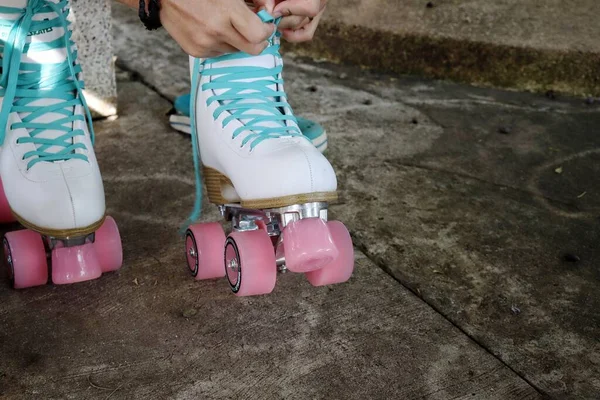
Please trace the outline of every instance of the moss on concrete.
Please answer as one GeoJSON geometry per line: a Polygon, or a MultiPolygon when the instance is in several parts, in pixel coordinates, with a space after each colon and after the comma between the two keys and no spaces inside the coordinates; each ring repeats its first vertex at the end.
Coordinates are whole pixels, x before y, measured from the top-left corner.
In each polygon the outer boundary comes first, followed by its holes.
{"type": "Polygon", "coordinates": [[[398,34],[361,27],[329,22],[323,22],[314,41],[310,43],[288,47],[299,54],[316,58],[325,58],[333,62],[348,63],[383,71],[457,81],[482,86],[533,91],[554,91],[579,96],[600,96],[600,54],[575,51],[540,50],[529,48],[409,34],[398,34]]]}

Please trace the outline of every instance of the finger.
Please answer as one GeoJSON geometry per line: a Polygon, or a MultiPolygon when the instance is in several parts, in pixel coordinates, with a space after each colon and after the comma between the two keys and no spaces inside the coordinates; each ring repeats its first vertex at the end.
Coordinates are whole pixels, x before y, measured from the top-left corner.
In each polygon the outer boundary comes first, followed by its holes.
{"type": "Polygon", "coordinates": [[[209,51],[198,57],[196,58],[213,58],[221,56],[226,53],[219,52],[215,51],[209,51]]]}
{"type": "Polygon", "coordinates": [[[221,54],[219,55],[228,54],[237,53],[239,50],[235,47],[227,43],[219,43],[215,48],[214,50],[219,53],[221,54]]]}
{"type": "Polygon", "coordinates": [[[316,18],[308,24],[298,29],[292,30],[293,29],[288,29],[281,31],[282,37],[287,41],[291,43],[297,43],[309,41],[313,39],[316,29],[318,25],[318,18],[316,18]]]}
{"type": "Polygon", "coordinates": [[[231,14],[231,23],[237,32],[248,42],[252,44],[259,44],[269,39],[275,30],[274,24],[267,23],[263,23],[261,19],[254,13],[244,6],[245,7],[238,8],[231,14]]]}
{"type": "Polygon", "coordinates": [[[253,43],[247,40],[242,34],[237,31],[233,25],[232,25],[226,37],[226,40],[228,44],[239,50],[252,55],[257,55],[261,53],[268,45],[267,40],[257,43],[253,43]]]}
{"type": "Polygon", "coordinates": [[[272,14],[275,6],[275,0],[256,0],[252,1],[246,0],[246,4],[250,5],[252,3],[254,6],[254,11],[265,10],[270,14],[272,14]]]}
{"type": "Polygon", "coordinates": [[[211,58],[220,56],[227,53],[225,53],[218,51],[205,49],[193,48],[189,48],[186,46],[182,46],[182,50],[187,54],[193,57],[198,58],[211,58]]]}
{"type": "Polygon", "coordinates": [[[320,0],[285,0],[275,6],[273,13],[274,17],[287,16],[296,15],[294,16],[316,17],[321,9],[321,4],[320,0]]]}
{"type": "Polygon", "coordinates": [[[168,31],[177,42],[184,52],[189,55],[194,57],[201,58],[212,57],[211,51],[206,48],[204,43],[200,43],[194,40],[192,35],[180,31],[170,18],[163,18],[163,24],[164,28],[168,31]]]}
{"type": "Polygon", "coordinates": [[[309,41],[313,39],[315,33],[321,19],[326,9],[323,9],[315,18],[311,19],[309,23],[305,25],[298,29],[293,30],[289,29],[281,32],[283,38],[287,41],[292,43],[296,43],[309,41]]]}
{"type": "Polygon", "coordinates": [[[299,43],[309,41],[312,39],[312,35],[307,31],[304,28],[296,30],[288,29],[281,31],[282,36],[287,42],[294,43],[299,43]]]}
{"type": "Polygon", "coordinates": [[[307,18],[295,29],[299,29],[303,28],[312,23],[313,19],[309,18],[307,18]]]}
{"type": "Polygon", "coordinates": [[[301,16],[289,16],[291,17],[286,17],[282,18],[277,28],[281,30],[286,29],[298,29],[303,26],[307,24],[309,22],[309,18],[301,16]]]}

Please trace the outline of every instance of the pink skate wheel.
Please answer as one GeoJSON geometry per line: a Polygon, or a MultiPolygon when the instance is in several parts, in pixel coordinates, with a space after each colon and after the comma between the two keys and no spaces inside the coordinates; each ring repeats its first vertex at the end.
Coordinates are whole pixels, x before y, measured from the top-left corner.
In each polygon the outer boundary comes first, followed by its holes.
{"type": "Polygon", "coordinates": [[[80,282],[95,279],[101,276],[102,271],[95,247],[93,243],[85,243],[87,244],[76,246],[55,248],[52,252],[52,279],[55,284],[67,284],[80,282]]]}
{"type": "Polygon", "coordinates": [[[339,256],[329,264],[320,269],[306,273],[307,280],[314,286],[321,286],[345,282],[351,277],[354,267],[354,251],[351,237],[346,227],[340,221],[330,221],[328,225],[333,241],[339,252],[339,256]]]}
{"type": "Polygon", "coordinates": [[[222,226],[218,223],[202,223],[191,225],[186,232],[186,257],[188,266],[193,276],[198,280],[221,278],[225,276],[225,270],[223,262],[223,252],[225,240],[225,235],[222,226]]]}
{"type": "Polygon", "coordinates": [[[28,230],[21,230],[7,233],[3,241],[4,247],[4,255],[9,271],[9,277],[15,289],[19,289],[42,285],[46,284],[48,280],[48,273],[47,260],[45,248],[42,238],[38,233],[28,230]]]}
{"type": "Polygon", "coordinates": [[[7,198],[6,198],[4,190],[1,179],[0,180],[0,223],[6,223],[13,222],[16,220],[12,214],[7,198]]]}
{"type": "Polygon", "coordinates": [[[102,226],[96,231],[94,245],[100,266],[103,273],[114,271],[119,269],[122,265],[123,257],[121,240],[118,228],[116,223],[112,217],[106,217],[106,218],[102,226]]]}
{"type": "Polygon", "coordinates": [[[267,233],[263,229],[253,231],[237,232],[232,232],[227,239],[225,246],[225,266],[229,283],[232,290],[237,296],[247,296],[265,294],[272,292],[275,286],[277,271],[275,256],[272,242],[267,233]]]}
{"type": "Polygon", "coordinates": [[[317,270],[330,263],[338,256],[338,251],[331,237],[329,229],[326,222],[319,218],[308,218],[293,222],[287,225],[283,232],[283,238],[285,261],[287,269],[293,272],[307,272],[317,270]]]}

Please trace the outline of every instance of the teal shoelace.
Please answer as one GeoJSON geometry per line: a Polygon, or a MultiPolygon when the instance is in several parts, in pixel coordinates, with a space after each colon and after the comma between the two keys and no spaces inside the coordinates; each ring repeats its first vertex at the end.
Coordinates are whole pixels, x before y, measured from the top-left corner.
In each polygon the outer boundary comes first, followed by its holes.
{"type": "Polygon", "coordinates": [[[30,113],[8,128],[13,129],[25,128],[30,136],[19,138],[17,143],[33,143],[37,149],[24,154],[23,160],[29,160],[27,166],[28,170],[40,162],[66,161],[72,159],[88,160],[87,155],[75,153],[77,149],[87,149],[83,143],[74,143],[74,137],[86,135],[83,129],[72,129],[75,121],[87,121],[93,144],[94,134],[90,112],[82,93],[83,83],[77,79],[82,68],[76,63],[77,53],[71,50],[74,44],[71,38],[70,22],[66,20],[69,13],[66,0],[55,3],[45,0],[29,0],[25,9],[0,6],[0,13],[19,15],[15,20],[0,20],[0,27],[3,33],[9,32],[0,41],[2,53],[2,67],[0,79],[0,95],[4,98],[0,114],[0,146],[4,143],[8,119],[11,112],[30,113]],[[65,48],[67,56],[64,62],[57,63],[22,63],[22,54],[58,49],[65,48]],[[50,31],[55,28],[64,28],[64,36],[49,42],[27,43],[27,37],[50,31]],[[33,122],[38,118],[48,113],[63,114],[60,118],[51,122],[33,122]],[[58,16],[50,20],[34,21],[33,16],[38,13],[53,13],[58,16]],[[65,132],[59,136],[51,139],[39,137],[39,133],[49,130],[65,132]],[[53,99],[56,104],[40,106],[31,104],[41,99],[53,99]],[[76,105],[82,105],[86,116],[75,114],[74,109],[76,105]]]}
{"type": "MultiPolygon", "coordinates": [[[[265,140],[283,137],[303,136],[299,128],[290,106],[285,100],[286,93],[276,89],[284,83],[280,76],[282,69],[281,65],[270,68],[251,66],[217,67],[206,69],[201,67],[225,61],[242,59],[255,56],[241,52],[203,60],[195,59],[193,67],[192,80],[190,122],[196,183],[196,198],[194,208],[186,226],[196,221],[201,215],[202,189],[199,150],[196,129],[196,101],[200,74],[215,77],[201,86],[201,90],[213,90],[223,92],[207,98],[207,106],[217,101],[219,105],[214,111],[213,118],[217,119],[224,111],[230,114],[221,122],[224,128],[233,120],[243,120],[244,124],[233,132],[233,140],[244,132],[249,132],[242,142],[241,146],[249,145],[251,150],[265,140]],[[254,79],[250,82],[243,82],[248,79],[254,79]],[[293,121],[292,126],[285,123],[293,121]],[[271,122],[268,127],[264,122],[271,122]],[[268,87],[275,85],[275,89],[268,87]],[[255,113],[258,109],[262,113],[255,113]]],[[[274,33],[269,40],[270,44],[259,56],[270,55],[280,58],[279,45],[274,39],[278,33],[274,33]]],[[[257,14],[263,22],[279,25],[280,18],[274,19],[264,10],[257,14]]]]}

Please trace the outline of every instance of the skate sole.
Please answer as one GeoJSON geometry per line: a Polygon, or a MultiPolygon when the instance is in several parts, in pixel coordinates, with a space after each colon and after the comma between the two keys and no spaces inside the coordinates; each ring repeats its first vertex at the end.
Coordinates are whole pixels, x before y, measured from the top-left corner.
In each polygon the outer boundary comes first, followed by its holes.
{"type": "MultiPolygon", "coordinates": [[[[337,192],[317,192],[313,193],[297,194],[287,196],[263,199],[247,200],[242,200],[240,203],[242,207],[250,209],[264,209],[284,207],[296,204],[301,204],[315,202],[323,202],[332,203],[338,200],[337,192]]],[[[220,205],[227,204],[231,204],[232,202],[224,198],[222,194],[223,186],[229,186],[234,187],[230,179],[216,170],[208,167],[203,167],[203,171],[209,199],[211,203],[220,205]]]]}
{"type": "Polygon", "coordinates": [[[13,212],[13,214],[16,219],[21,225],[30,230],[37,232],[42,235],[55,238],[62,239],[77,237],[86,236],[97,231],[102,225],[106,217],[104,215],[102,219],[95,223],[86,227],[72,229],[60,230],[51,229],[38,226],[27,221],[22,218],[17,214],[13,212]]]}

